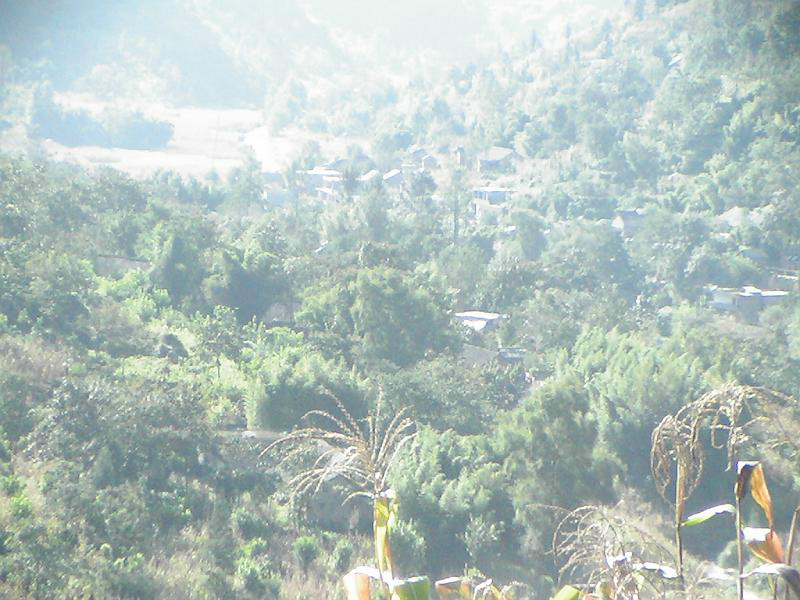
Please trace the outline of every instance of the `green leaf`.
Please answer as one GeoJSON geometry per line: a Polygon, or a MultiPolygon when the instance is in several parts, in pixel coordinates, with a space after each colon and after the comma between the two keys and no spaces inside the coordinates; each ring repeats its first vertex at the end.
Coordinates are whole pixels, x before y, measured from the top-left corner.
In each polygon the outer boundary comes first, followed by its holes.
{"type": "Polygon", "coordinates": [[[572,586],[567,585],[557,592],[556,595],[551,598],[551,600],[578,600],[581,596],[580,590],[572,586]]]}
{"type": "Polygon", "coordinates": [[[392,592],[391,596],[392,600],[429,600],[430,580],[424,576],[418,576],[409,578],[404,580],[396,581],[392,584],[392,592]]]}
{"type": "Polygon", "coordinates": [[[375,544],[378,561],[378,567],[383,571],[393,572],[393,559],[390,542],[390,534],[397,521],[397,503],[395,499],[393,491],[389,490],[388,491],[374,498],[374,530],[375,544]]]}
{"type": "Polygon", "coordinates": [[[735,507],[730,504],[723,504],[721,505],[715,506],[689,516],[682,524],[683,527],[688,527],[700,524],[708,520],[717,515],[724,513],[735,513],[735,507]]]}

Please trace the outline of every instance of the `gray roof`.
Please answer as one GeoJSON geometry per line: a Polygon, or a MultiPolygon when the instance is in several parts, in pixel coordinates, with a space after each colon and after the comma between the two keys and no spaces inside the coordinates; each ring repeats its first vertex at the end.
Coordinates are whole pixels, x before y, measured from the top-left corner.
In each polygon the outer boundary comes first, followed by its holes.
{"type": "Polygon", "coordinates": [[[503,160],[514,154],[514,150],[510,148],[497,146],[490,147],[490,149],[479,155],[479,159],[482,161],[498,162],[503,160]]]}

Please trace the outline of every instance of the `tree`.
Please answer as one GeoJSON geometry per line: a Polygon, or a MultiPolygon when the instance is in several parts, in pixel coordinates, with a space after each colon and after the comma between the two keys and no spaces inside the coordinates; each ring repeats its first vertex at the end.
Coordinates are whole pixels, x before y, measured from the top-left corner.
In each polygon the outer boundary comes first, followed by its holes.
{"type": "Polygon", "coordinates": [[[365,384],[341,363],[329,360],[307,346],[299,345],[276,349],[259,360],[251,368],[254,373],[245,399],[248,424],[251,428],[281,431],[291,429],[298,424],[303,416],[310,411],[336,411],[338,402],[350,413],[361,417],[366,411],[365,384]]]}
{"type": "Polygon", "coordinates": [[[516,228],[516,235],[520,245],[523,255],[530,260],[537,260],[546,246],[546,239],[543,232],[545,227],[544,223],[533,211],[527,210],[518,210],[512,214],[512,221],[516,228]]]}
{"type": "Polygon", "coordinates": [[[436,303],[434,297],[424,288],[414,286],[408,277],[394,269],[379,267],[360,271],[352,285],[353,304],[350,310],[352,317],[355,335],[360,339],[361,345],[360,353],[366,360],[385,359],[402,366],[410,364],[420,359],[430,350],[442,351],[452,342],[448,316],[436,303]]]}
{"type": "Polygon", "coordinates": [[[184,233],[175,231],[166,239],[150,274],[151,280],[156,287],[167,290],[172,303],[178,304],[194,295],[199,289],[200,284],[205,274],[205,270],[200,259],[200,250],[196,241],[190,238],[184,233]]]}
{"type": "Polygon", "coordinates": [[[513,510],[507,490],[508,486],[500,462],[486,443],[484,436],[460,436],[451,431],[439,432],[426,427],[419,432],[413,446],[402,454],[392,472],[391,482],[398,495],[401,520],[410,524],[426,542],[425,564],[430,572],[440,573],[445,569],[460,569],[470,556],[465,542],[469,541],[473,551],[485,560],[479,567],[486,568],[492,565],[492,548],[497,544],[503,545],[517,543],[512,525],[513,510]],[[467,531],[475,528],[479,520],[498,535],[496,539],[475,540],[467,531]]]}
{"type": "Polygon", "coordinates": [[[503,417],[492,443],[496,455],[503,457],[503,471],[509,479],[508,491],[513,501],[516,521],[524,527],[524,544],[529,556],[542,556],[552,540],[553,520],[545,506],[574,507],[598,501],[610,501],[613,497],[612,486],[613,476],[619,469],[612,458],[597,450],[598,430],[595,416],[592,412],[588,391],[575,373],[567,372],[538,388],[515,409],[503,417]],[[579,472],[586,476],[575,476],[579,472]]]}

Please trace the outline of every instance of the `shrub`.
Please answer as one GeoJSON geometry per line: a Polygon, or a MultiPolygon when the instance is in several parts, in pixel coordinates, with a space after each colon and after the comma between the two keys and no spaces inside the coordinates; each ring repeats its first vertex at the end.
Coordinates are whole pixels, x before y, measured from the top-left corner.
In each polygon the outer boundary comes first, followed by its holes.
{"type": "Polygon", "coordinates": [[[391,545],[396,569],[399,575],[404,577],[419,573],[424,572],[427,547],[425,540],[417,530],[413,522],[400,520],[392,532],[391,545]]]}
{"type": "Polygon", "coordinates": [[[217,600],[232,599],[236,597],[223,571],[218,568],[212,568],[202,576],[195,589],[196,597],[200,600],[217,600]]]}
{"type": "Polygon", "coordinates": [[[13,496],[19,493],[22,489],[22,483],[18,477],[13,474],[14,473],[4,476],[0,476],[0,488],[7,496],[13,496]]]}
{"type": "Polygon", "coordinates": [[[11,499],[11,512],[13,516],[19,519],[24,519],[32,515],[33,511],[33,506],[31,500],[24,492],[21,491],[11,499]]]}
{"type": "Polygon", "coordinates": [[[268,538],[271,531],[270,524],[260,515],[254,513],[244,507],[239,507],[233,511],[232,518],[237,531],[241,537],[247,540],[251,540],[254,538],[268,538]]]}
{"type": "Polygon", "coordinates": [[[261,597],[264,595],[265,589],[264,581],[267,577],[263,565],[259,562],[250,558],[242,557],[237,561],[236,570],[236,575],[237,587],[243,589],[254,596],[261,597]]]}
{"type": "Polygon", "coordinates": [[[0,428],[8,438],[13,443],[32,429],[32,421],[29,413],[34,395],[34,389],[23,378],[11,373],[0,371],[0,428]]]}
{"type": "Polygon", "coordinates": [[[333,550],[332,557],[334,569],[339,573],[343,573],[349,569],[355,549],[349,539],[344,538],[339,540],[333,550]]]}
{"type": "Polygon", "coordinates": [[[301,536],[296,539],[293,545],[293,553],[305,574],[313,561],[320,555],[320,547],[317,538],[313,536],[301,536]]]}
{"type": "Polygon", "coordinates": [[[311,410],[335,412],[337,408],[333,398],[338,398],[351,414],[359,417],[364,411],[364,393],[361,383],[344,366],[328,360],[318,353],[302,347],[284,349],[273,355],[260,371],[255,382],[249,387],[246,397],[247,425],[252,428],[264,428],[278,430],[288,430],[298,423],[301,417],[311,410]]]}

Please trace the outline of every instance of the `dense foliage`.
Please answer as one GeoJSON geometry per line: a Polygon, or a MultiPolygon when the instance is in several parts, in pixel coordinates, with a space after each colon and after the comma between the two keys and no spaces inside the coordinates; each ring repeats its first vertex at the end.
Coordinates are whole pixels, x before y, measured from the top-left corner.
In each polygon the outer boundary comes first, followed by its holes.
{"type": "MultiPolygon", "coordinates": [[[[10,597],[257,598],[339,597],[339,578],[350,566],[370,561],[369,521],[357,503],[341,506],[341,482],[331,481],[313,498],[295,499],[286,491],[289,474],[260,452],[276,433],[297,427],[308,410],[370,414],[379,403],[413,413],[419,435],[398,457],[390,476],[399,498],[398,561],[406,573],[457,574],[467,564],[501,580],[526,582],[544,599],[558,582],[550,550],[553,531],[563,511],[587,504],[635,503],[658,535],[669,536],[660,518],[670,512],[651,485],[650,434],[662,418],[726,381],[766,387],[794,396],[800,391],[800,311],[797,278],[800,261],[800,7],[795,1],[633,2],[629,10],[548,48],[534,37],[488,64],[455,66],[446,80],[418,78],[405,89],[392,88],[355,107],[350,96],[308,96],[302,83],[288,79],[275,92],[266,119],[276,130],[289,123],[315,131],[372,138],[371,150],[350,146],[341,197],[334,201],[303,189],[296,172],[318,162],[312,147],[286,173],[288,202],[265,203],[268,181],[256,164],[245,164],[223,179],[200,181],[165,171],[136,181],[112,169],[85,169],[32,156],[0,154],[0,594],[10,597]],[[491,181],[513,190],[502,210],[474,212],[475,158],[493,144],[515,149],[515,162],[490,174],[491,181]],[[782,302],[756,311],[718,312],[710,303],[709,287],[778,286],[790,291],[782,302]],[[407,174],[397,186],[361,186],[358,177],[402,160],[412,143],[435,149],[442,164],[431,173],[407,174]],[[463,310],[497,311],[498,327],[477,334],[453,316],[463,310]],[[615,217],[636,211],[635,226],[622,229],[615,217]],[[497,348],[526,351],[500,361],[497,348]],[[466,167],[453,158],[458,147],[470,158],[466,167]]],[[[788,524],[797,478],[797,463],[772,456],[778,520],[788,524]]],[[[146,147],[165,143],[170,127],[133,117],[119,126],[75,136],[150,134],[146,147]]],[[[695,557],[729,560],[724,533],[686,539],[695,557]]],[[[701,487],[690,501],[695,509],[724,500],[732,482],[718,481],[701,487]]],[[[33,119],[43,137],[49,118],[76,120],[46,99],[33,119]]],[[[723,454],[710,452],[709,463],[724,467],[723,454]]],[[[215,101],[216,92],[188,80],[215,101]]]]}

